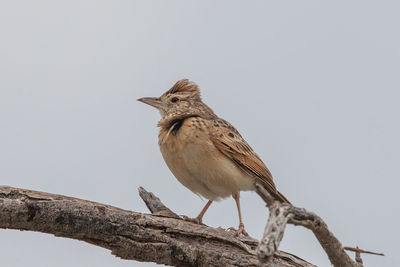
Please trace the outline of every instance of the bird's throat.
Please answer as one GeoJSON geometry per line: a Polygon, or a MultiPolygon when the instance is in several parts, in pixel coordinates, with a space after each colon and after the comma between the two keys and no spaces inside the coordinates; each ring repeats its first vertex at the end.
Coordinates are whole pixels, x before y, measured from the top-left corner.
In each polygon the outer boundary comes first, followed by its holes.
{"type": "Polygon", "coordinates": [[[171,133],[175,135],[178,133],[185,120],[191,117],[197,117],[197,115],[189,114],[175,114],[166,117],[159,121],[158,126],[163,130],[171,133]]]}
{"type": "Polygon", "coordinates": [[[168,132],[169,132],[173,135],[176,136],[178,132],[183,124],[183,123],[186,118],[182,119],[181,119],[173,121],[171,126],[169,127],[168,132]]]}
{"type": "Polygon", "coordinates": [[[170,116],[161,120],[158,124],[158,125],[161,129],[162,135],[163,136],[161,142],[162,143],[166,142],[168,138],[172,135],[173,136],[177,136],[185,120],[194,116],[188,116],[177,115],[173,116],[170,116]]]}

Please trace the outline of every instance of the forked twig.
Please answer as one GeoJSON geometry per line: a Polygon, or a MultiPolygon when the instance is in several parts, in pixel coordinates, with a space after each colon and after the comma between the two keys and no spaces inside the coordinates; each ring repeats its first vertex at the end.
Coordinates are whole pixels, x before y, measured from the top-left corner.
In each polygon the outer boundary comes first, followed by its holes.
{"type": "Polygon", "coordinates": [[[366,253],[383,256],[383,254],[366,251],[357,248],[343,247],[340,241],[330,232],[326,223],[317,215],[304,209],[295,207],[289,204],[276,201],[274,199],[264,187],[256,183],[255,185],[257,192],[266,203],[270,211],[270,216],[266,225],[263,237],[257,249],[258,257],[261,262],[268,262],[278,248],[281,240],[287,223],[295,225],[300,225],[311,230],[312,231],[327,254],[330,261],[335,267],[362,267],[362,262],[360,253],[366,253]],[[345,251],[346,250],[352,251],[356,252],[356,261],[353,261],[345,251]]]}

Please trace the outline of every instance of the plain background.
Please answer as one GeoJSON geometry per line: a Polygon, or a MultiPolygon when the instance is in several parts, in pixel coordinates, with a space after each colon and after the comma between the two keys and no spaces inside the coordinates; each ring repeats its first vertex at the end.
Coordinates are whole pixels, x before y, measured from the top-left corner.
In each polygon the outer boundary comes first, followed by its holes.
{"type": "MultiPolygon", "coordinates": [[[[179,213],[195,217],[205,203],[177,182],[164,163],[157,144],[159,112],[135,100],[141,96],[158,96],[182,78],[189,78],[200,85],[204,101],[219,115],[234,124],[269,167],[279,189],[295,204],[315,212],[325,219],[332,231],[346,245],[386,253],[385,257],[363,255],[365,266],[400,266],[399,246],[398,207],[400,132],[399,120],[400,22],[399,1],[91,1],[0,1],[0,184],[62,194],[109,204],[135,211],[148,212],[137,194],[137,187],[142,186],[158,195],[168,207],[179,213]]],[[[59,238],[40,233],[0,230],[0,255],[3,266],[139,266],[145,263],[120,260],[104,249],[78,241],[59,238]]],[[[311,232],[299,227],[288,226],[280,248],[320,266],[330,266],[325,254],[311,232]]],[[[256,193],[242,193],[242,206],[245,225],[252,236],[260,239],[269,214],[256,193]]],[[[228,199],[211,206],[204,219],[207,225],[237,228],[238,221],[234,200],[228,199]]]]}

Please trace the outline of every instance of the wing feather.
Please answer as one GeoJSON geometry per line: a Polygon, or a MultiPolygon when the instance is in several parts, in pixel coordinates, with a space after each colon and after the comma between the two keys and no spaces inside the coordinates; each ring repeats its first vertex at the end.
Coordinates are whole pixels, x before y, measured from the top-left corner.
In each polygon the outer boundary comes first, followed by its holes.
{"type": "Polygon", "coordinates": [[[273,181],[272,175],[264,163],[254,151],[242,137],[238,131],[228,122],[219,118],[211,121],[214,127],[210,127],[215,130],[210,130],[210,138],[217,149],[233,161],[245,172],[251,176],[255,177],[274,197],[284,202],[289,202],[283,195],[278,192],[273,181]]]}

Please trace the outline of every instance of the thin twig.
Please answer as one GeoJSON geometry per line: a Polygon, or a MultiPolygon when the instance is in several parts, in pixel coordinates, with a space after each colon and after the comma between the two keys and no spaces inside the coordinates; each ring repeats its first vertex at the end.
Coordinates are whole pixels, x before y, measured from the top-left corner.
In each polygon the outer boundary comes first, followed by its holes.
{"type": "Polygon", "coordinates": [[[348,246],[344,247],[344,249],[349,251],[361,253],[368,254],[376,255],[381,256],[385,256],[385,254],[381,253],[373,252],[361,249],[357,248],[359,247],[354,248],[352,247],[346,247],[348,246]]]}

